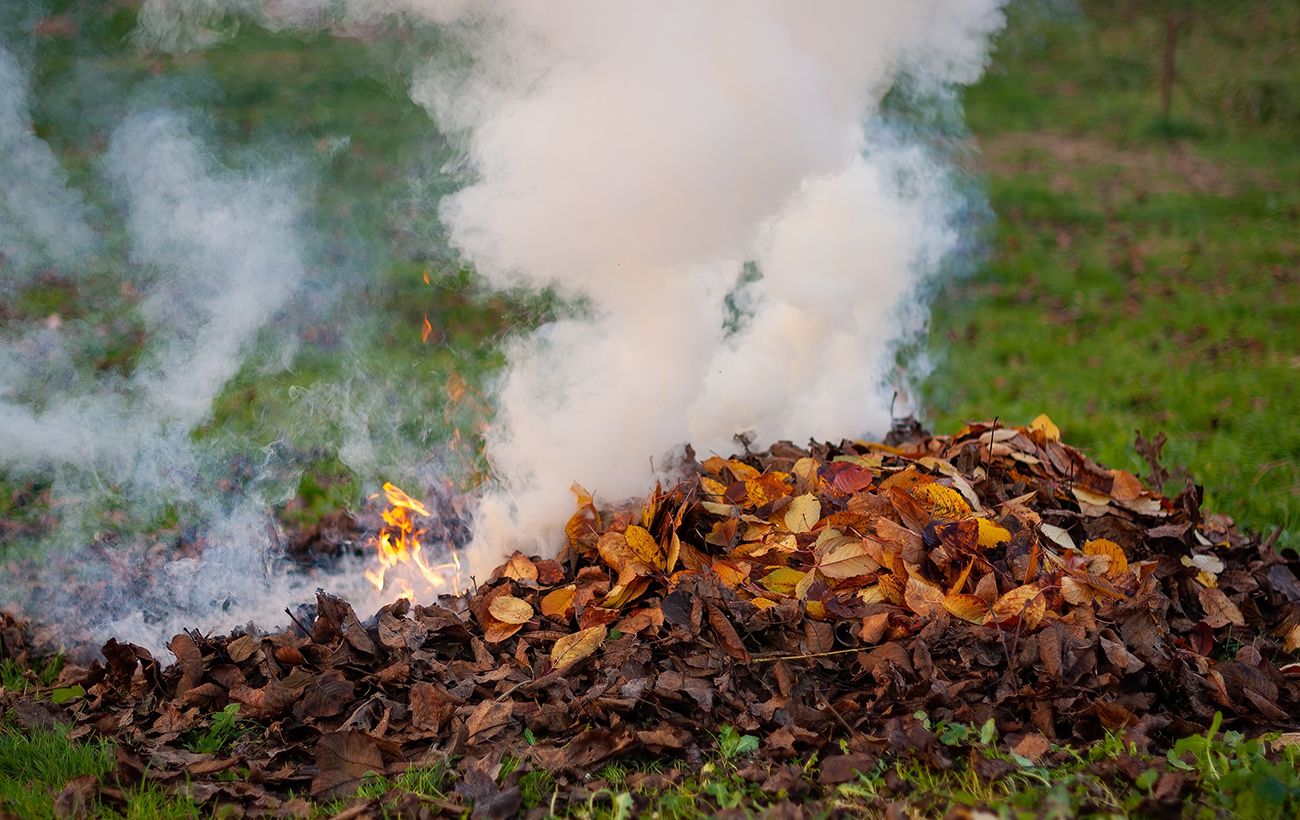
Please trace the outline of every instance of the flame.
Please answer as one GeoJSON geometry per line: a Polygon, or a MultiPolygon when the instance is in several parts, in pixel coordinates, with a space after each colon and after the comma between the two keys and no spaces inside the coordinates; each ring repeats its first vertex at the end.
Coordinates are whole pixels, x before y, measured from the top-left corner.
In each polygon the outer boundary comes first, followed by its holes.
{"type": "Polygon", "coordinates": [[[417,526],[416,517],[429,517],[433,514],[425,505],[391,483],[385,483],[382,488],[390,507],[381,513],[385,523],[375,540],[377,566],[365,571],[365,578],[382,592],[390,582],[398,592],[398,597],[417,601],[417,592],[410,581],[423,581],[429,592],[438,593],[449,591],[453,594],[459,594],[461,565],[456,551],[451,549],[451,562],[430,565],[426,560],[420,539],[427,532],[417,526]]]}
{"type": "Polygon", "coordinates": [[[421,333],[421,339],[422,343],[427,343],[434,330],[426,314],[423,318],[421,333]]]}

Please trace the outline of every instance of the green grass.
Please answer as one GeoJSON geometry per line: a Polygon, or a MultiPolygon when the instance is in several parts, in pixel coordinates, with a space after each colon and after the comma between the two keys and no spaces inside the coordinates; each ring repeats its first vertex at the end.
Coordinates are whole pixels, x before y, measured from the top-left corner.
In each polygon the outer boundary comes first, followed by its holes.
{"type": "Polygon", "coordinates": [[[1067,439],[1108,465],[1146,472],[1132,447],[1135,431],[1167,433],[1166,463],[1184,466],[1206,488],[1208,506],[1260,531],[1283,527],[1282,545],[1300,545],[1300,429],[1290,419],[1300,400],[1300,242],[1300,157],[1291,149],[1300,112],[1300,75],[1281,64],[1300,27],[1300,8],[1284,3],[1192,5],[1192,24],[1179,45],[1180,78],[1172,117],[1193,125],[1194,139],[1171,140],[1149,125],[1158,112],[1155,75],[1164,22],[1160,4],[1113,8],[1085,2],[1085,18],[1046,18],[1023,4],[1015,7],[989,76],[967,95],[969,121],[990,162],[988,186],[997,221],[987,264],[967,280],[947,284],[936,303],[930,349],[940,364],[925,390],[935,427],[948,432],[968,419],[995,417],[1019,424],[1045,411],[1060,425],[1067,439]],[[1276,101],[1271,107],[1239,109],[1260,93],[1276,101]]]}

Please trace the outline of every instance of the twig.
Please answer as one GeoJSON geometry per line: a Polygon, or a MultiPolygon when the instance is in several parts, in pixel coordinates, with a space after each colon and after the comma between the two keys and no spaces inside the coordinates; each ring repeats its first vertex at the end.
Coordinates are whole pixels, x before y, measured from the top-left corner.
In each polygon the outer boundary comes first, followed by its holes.
{"type": "Polygon", "coordinates": [[[844,649],[834,650],[817,653],[774,656],[751,657],[751,662],[761,662],[787,660],[794,660],[809,659],[863,651],[862,647],[853,647],[844,649]]]}
{"type": "Polygon", "coordinates": [[[305,628],[301,622],[297,618],[287,606],[284,611],[291,619],[303,634],[304,637],[310,637],[311,632],[305,628]]]}

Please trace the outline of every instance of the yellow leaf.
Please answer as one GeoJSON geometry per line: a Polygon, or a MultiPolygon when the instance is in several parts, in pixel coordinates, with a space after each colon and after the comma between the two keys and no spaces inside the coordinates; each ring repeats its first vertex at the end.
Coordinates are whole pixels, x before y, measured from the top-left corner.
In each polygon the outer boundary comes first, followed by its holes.
{"type": "Polygon", "coordinates": [[[921,616],[931,616],[944,606],[945,595],[941,590],[921,581],[915,575],[908,578],[904,591],[904,599],[908,607],[921,616]]]}
{"type": "Polygon", "coordinates": [[[671,536],[668,552],[664,564],[664,571],[669,574],[673,572],[679,558],[681,550],[681,543],[679,537],[674,530],[671,536]]]}
{"type": "Polygon", "coordinates": [[[1012,536],[1007,529],[987,519],[981,518],[978,521],[979,530],[978,543],[981,548],[990,549],[1010,541],[1012,536]]]}
{"type": "Polygon", "coordinates": [[[970,515],[972,511],[970,506],[959,492],[936,482],[914,486],[910,492],[933,517],[946,520],[956,520],[970,515]]]}
{"type": "Polygon", "coordinates": [[[607,630],[606,625],[597,625],[559,638],[552,648],[550,655],[550,663],[556,673],[564,671],[594,653],[606,636],[607,630]]]}
{"type": "Polygon", "coordinates": [[[658,544],[648,530],[638,525],[629,525],[624,535],[628,546],[637,559],[651,566],[662,568],[663,564],[658,544]]]}
{"type": "Polygon", "coordinates": [[[780,567],[769,573],[759,580],[759,584],[770,591],[781,595],[792,596],[796,585],[802,580],[805,574],[803,571],[788,567],[780,567]]]}
{"type": "Polygon", "coordinates": [[[537,569],[531,560],[516,550],[511,556],[509,560],[502,568],[502,576],[511,579],[521,581],[536,581],[538,577],[537,569]]]}
{"type": "Polygon", "coordinates": [[[726,560],[717,560],[712,563],[712,571],[721,578],[726,585],[734,589],[745,581],[748,577],[748,563],[744,563],[740,566],[726,560]]]}
{"type": "Polygon", "coordinates": [[[534,611],[529,603],[516,597],[507,595],[501,595],[492,599],[489,605],[488,610],[492,617],[504,623],[511,624],[524,624],[533,617],[534,611]]]}
{"type": "Polygon", "coordinates": [[[808,616],[816,620],[825,620],[828,614],[825,605],[820,601],[814,600],[810,600],[805,603],[805,608],[808,616]]]}
{"type": "Polygon", "coordinates": [[[795,497],[786,509],[784,520],[786,526],[792,533],[810,532],[821,518],[821,504],[817,497],[811,494],[806,494],[795,497]]]}
{"type": "Polygon", "coordinates": [[[572,612],[574,599],[576,592],[576,585],[572,584],[555,590],[542,597],[539,603],[540,610],[544,616],[561,619],[567,619],[572,612]]]}
{"type": "Polygon", "coordinates": [[[760,609],[768,609],[776,606],[777,602],[767,598],[762,597],[758,597],[751,600],[753,604],[760,609]]]}
{"type": "Polygon", "coordinates": [[[1029,428],[1031,431],[1040,433],[1046,441],[1059,441],[1061,436],[1059,427],[1045,414],[1040,414],[1031,421],[1029,428]]]}
{"type": "Polygon", "coordinates": [[[886,600],[884,593],[879,584],[873,584],[858,591],[857,597],[864,603],[875,603],[882,602],[886,600]]]}
{"type": "Polygon", "coordinates": [[[629,565],[629,571],[620,575],[619,582],[615,585],[601,602],[600,606],[612,609],[617,609],[641,596],[648,588],[650,583],[649,579],[635,574],[633,567],[638,566],[644,567],[646,565],[629,565]]]}
{"type": "Polygon", "coordinates": [[[1118,544],[1108,539],[1101,538],[1088,541],[1084,544],[1083,551],[1085,555],[1096,556],[1106,556],[1108,560],[1106,573],[1112,577],[1123,575],[1128,572],[1128,563],[1126,555],[1118,544]]]}
{"type": "Polygon", "coordinates": [[[759,477],[760,474],[758,470],[736,459],[732,459],[726,462],[732,473],[737,479],[743,481],[759,477]]]}
{"type": "Polygon", "coordinates": [[[977,624],[981,624],[985,622],[989,609],[988,605],[979,597],[966,594],[949,594],[943,600],[943,605],[946,610],[958,618],[977,624]]]}
{"type": "Polygon", "coordinates": [[[721,482],[703,475],[700,479],[701,489],[705,495],[714,496],[720,499],[725,494],[726,488],[721,482]]]}
{"type": "Polygon", "coordinates": [[[1063,598],[1072,605],[1078,606],[1090,603],[1096,596],[1096,590],[1089,586],[1069,576],[1061,577],[1060,590],[1063,598]]]}
{"type": "Polygon", "coordinates": [[[877,585],[884,599],[896,605],[904,605],[904,582],[896,575],[885,574],[879,577],[877,585]]]}

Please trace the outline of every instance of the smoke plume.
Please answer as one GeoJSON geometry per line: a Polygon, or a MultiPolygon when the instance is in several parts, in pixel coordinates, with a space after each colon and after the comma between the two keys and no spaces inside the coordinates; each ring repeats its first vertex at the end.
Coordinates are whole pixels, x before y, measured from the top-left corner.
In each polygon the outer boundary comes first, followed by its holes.
{"type": "MultiPolygon", "coordinates": [[[[224,18],[250,19],[276,29],[317,30],[380,23],[436,28],[443,35],[408,89],[460,155],[446,170],[460,183],[456,192],[434,203],[452,248],[494,289],[552,289],[569,306],[536,332],[511,337],[486,446],[493,478],[478,506],[469,568],[481,577],[510,549],[552,551],[560,544],[575,481],[611,501],[641,493],[688,442],[699,452],[732,452],[738,435],[753,443],[883,431],[893,397],[915,374],[897,373],[897,348],[926,326],[922,287],[946,265],[969,231],[946,152],[922,128],[900,127],[881,111],[890,91],[953,106],[956,88],[977,79],[1001,19],[1001,0],[842,1],[806,6],[769,0],[635,4],[572,0],[544,4],[515,0],[144,0],[138,39],[170,49],[201,47],[220,37],[224,18]]],[[[101,177],[128,232],[130,285],[144,292],[137,312],[150,340],[129,375],[86,375],[65,328],[31,327],[7,334],[0,349],[0,467],[20,475],[45,471],[71,496],[105,483],[147,508],[151,498],[185,505],[207,524],[208,547],[123,595],[103,621],[156,645],[164,630],[213,609],[206,627],[245,619],[284,591],[269,511],[283,486],[251,479],[232,491],[220,481],[229,452],[196,438],[220,392],[301,296],[315,250],[302,224],[307,195],[292,171],[265,162],[250,170],[221,167],[183,116],[154,109],[122,118],[101,161],[101,177]],[[131,614],[130,601],[144,599],[159,611],[131,614]]],[[[0,55],[0,202],[0,254],[20,273],[44,264],[73,266],[97,245],[85,208],[26,119],[26,82],[13,57],[0,55]]],[[[346,460],[378,464],[365,435],[345,434],[337,452],[346,460]]],[[[371,422],[368,406],[327,411],[354,432],[371,422]]],[[[313,398],[376,395],[338,385],[314,390],[313,398]]]]}
{"type": "Polygon", "coordinates": [[[928,2],[841,2],[802,6],[778,1],[644,4],[507,2],[474,6],[461,31],[473,64],[459,75],[438,63],[416,79],[413,92],[443,127],[463,134],[473,180],[440,206],[454,246],[495,286],[550,287],[586,301],[583,313],[560,320],[512,346],[487,451],[499,483],[479,507],[474,566],[484,570],[508,547],[554,549],[569,506],[568,486],[578,480],[612,500],[642,492],[667,453],[689,441],[701,452],[731,452],[740,433],[757,443],[881,431],[888,425],[895,344],[925,325],[916,290],[957,245],[956,199],[943,164],[923,145],[901,143],[879,122],[880,101],[902,75],[910,88],[940,92],[979,77],[989,36],[1001,25],[1000,4],[986,0],[932,0],[928,2]],[[748,261],[760,276],[741,290],[748,312],[739,331],[727,326],[728,302],[748,261]]]}

